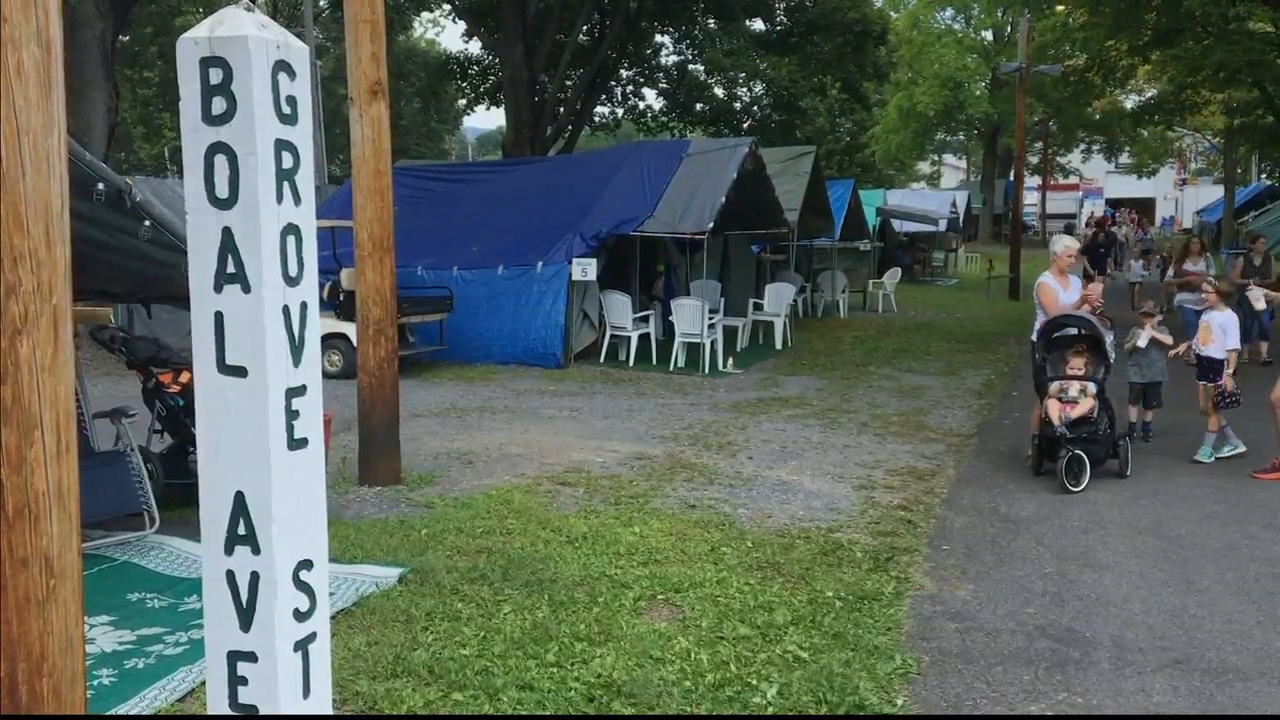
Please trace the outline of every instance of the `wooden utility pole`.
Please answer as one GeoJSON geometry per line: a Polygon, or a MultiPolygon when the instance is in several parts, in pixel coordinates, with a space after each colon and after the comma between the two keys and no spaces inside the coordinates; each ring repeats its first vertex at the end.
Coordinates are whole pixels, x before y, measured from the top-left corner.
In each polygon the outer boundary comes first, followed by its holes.
{"type": "Polygon", "coordinates": [[[1023,240],[1026,150],[1026,103],[1031,72],[1030,55],[1031,18],[1029,13],[1022,18],[1019,39],[1018,62],[1019,66],[1015,94],[1015,155],[1013,183],[1013,220],[1010,237],[1008,298],[1018,302],[1021,298],[1022,283],[1021,270],[1023,240]]]}
{"type": "Polygon", "coordinates": [[[344,6],[352,170],[352,196],[357,297],[359,484],[370,486],[389,486],[401,483],[397,306],[394,247],[394,220],[391,172],[392,168],[384,0],[348,0],[344,6]]]}
{"type": "Polygon", "coordinates": [[[1047,243],[1048,237],[1048,228],[1047,197],[1053,181],[1053,173],[1050,140],[1051,121],[1046,117],[1042,122],[1041,173],[1039,200],[1039,222],[1041,239],[1047,243]]]}
{"type": "Polygon", "coordinates": [[[0,106],[0,179],[6,194],[0,218],[0,400],[0,613],[0,713],[83,715],[86,711],[79,489],[74,396],[75,381],[62,16],[61,2],[7,2],[0,4],[0,26],[5,40],[0,45],[0,106]]]}

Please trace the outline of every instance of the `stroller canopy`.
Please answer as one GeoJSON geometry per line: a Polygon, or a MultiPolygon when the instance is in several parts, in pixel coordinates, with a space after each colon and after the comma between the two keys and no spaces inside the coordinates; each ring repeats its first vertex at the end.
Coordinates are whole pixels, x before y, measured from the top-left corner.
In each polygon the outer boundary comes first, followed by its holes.
{"type": "MultiPolygon", "coordinates": [[[[1063,337],[1070,337],[1074,343],[1088,338],[1098,343],[1102,347],[1106,348],[1109,332],[1097,317],[1086,312],[1074,311],[1057,315],[1047,319],[1040,329],[1037,336],[1037,350],[1041,356],[1048,356],[1065,345],[1063,337]]],[[[1109,354],[1104,354],[1105,361],[1110,365],[1111,359],[1109,354]]]]}

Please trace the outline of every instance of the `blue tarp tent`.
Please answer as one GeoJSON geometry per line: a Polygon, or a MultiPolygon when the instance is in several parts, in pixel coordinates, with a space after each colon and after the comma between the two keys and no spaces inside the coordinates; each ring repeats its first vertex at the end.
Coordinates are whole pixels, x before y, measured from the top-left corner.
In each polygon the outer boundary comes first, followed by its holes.
{"type": "MultiPolygon", "coordinates": [[[[397,166],[393,171],[396,258],[399,286],[427,285],[451,287],[455,297],[455,311],[446,321],[447,346],[440,359],[473,363],[498,363],[558,367],[563,364],[569,283],[567,266],[574,258],[592,254],[608,237],[632,233],[651,217],[689,147],[688,139],[639,142],[570,155],[482,162],[397,166]]],[[[323,279],[354,265],[350,230],[319,235],[319,271],[323,279]]],[[[346,183],[317,209],[321,219],[351,220],[351,184],[346,183]]]]}
{"type": "MultiPolygon", "coordinates": [[[[1236,219],[1240,219],[1246,215],[1280,199],[1280,186],[1263,181],[1245,187],[1237,188],[1235,194],[1236,219]]],[[[1225,198],[1219,198],[1196,211],[1196,215],[1199,221],[1206,224],[1218,224],[1222,219],[1225,203],[1225,198]]]]}
{"type": "Polygon", "coordinates": [[[826,182],[828,198],[833,214],[837,238],[843,240],[863,241],[872,239],[873,230],[868,224],[865,210],[853,179],[839,179],[826,182]]]}

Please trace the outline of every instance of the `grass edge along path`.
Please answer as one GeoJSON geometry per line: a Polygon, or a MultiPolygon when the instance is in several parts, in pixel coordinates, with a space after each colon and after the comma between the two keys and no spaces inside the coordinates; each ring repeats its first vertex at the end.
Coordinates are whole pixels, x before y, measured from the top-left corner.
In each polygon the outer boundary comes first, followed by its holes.
{"type": "MultiPolygon", "coordinates": [[[[334,620],[334,683],[339,712],[379,714],[580,713],[637,714],[896,714],[908,712],[907,683],[917,664],[905,649],[907,596],[919,587],[924,546],[956,465],[972,442],[972,431],[929,432],[947,450],[929,458],[907,459],[884,475],[891,492],[869,495],[853,519],[831,527],[778,530],[746,526],[717,511],[654,502],[676,488],[717,480],[697,458],[673,457],[622,476],[570,472],[473,496],[432,499],[426,516],[331,523],[331,549],[336,561],[389,563],[411,568],[396,588],[367,599],[334,620]],[[565,509],[565,492],[585,500],[565,509]]],[[[1011,363],[1023,357],[1022,333],[1029,321],[1027,305],[983,300],[983,283],[972,280],[951,287],[901,286],[899,315],[804,321],[797,327],[797,346],[777,360],[772,372],[824,378],[824,407],[849,408],[869,377],[905,373],[956,378],[968,397],[993,399],[1005,388],[1011,363]]],[[[182,706],[203,705],[197,694],[182,706]]]]}

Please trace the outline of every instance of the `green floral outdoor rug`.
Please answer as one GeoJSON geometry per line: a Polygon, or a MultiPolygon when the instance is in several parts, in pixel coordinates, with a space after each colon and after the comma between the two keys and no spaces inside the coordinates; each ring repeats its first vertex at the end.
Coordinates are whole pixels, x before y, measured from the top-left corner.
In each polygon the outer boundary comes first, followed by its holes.
{"type": "MultiPolygon", "coordinates": [[[[90,714],[152,714],[189,693],[204,681],[203,613],[201,599],[201,561],[198,543],[165,536],[151,537],[84,553],[84,588],[88,710],[90,714]]],[[[330,600],[333,613],[347,608],[368,595],[395,585],[404,569],[366,565],[344,565],[330,564],[330,600]]]]}

